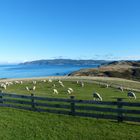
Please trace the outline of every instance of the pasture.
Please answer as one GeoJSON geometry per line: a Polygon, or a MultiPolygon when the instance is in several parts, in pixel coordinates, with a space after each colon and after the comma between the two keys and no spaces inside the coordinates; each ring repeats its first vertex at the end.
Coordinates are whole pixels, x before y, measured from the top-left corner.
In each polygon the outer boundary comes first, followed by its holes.
{"type": "Polygon", "coordinates": [[[76,99],[85,99],[92,100],[93,98],[93,92],[98,92],[101,96],[103,99],[103,101],[109,101],[116,100],[116,98],[124,98],[125,101],[135,102],[136,101],[140,101],[140,94],[139,92],[135,92],[137,99],[136,100],[128,98],[127,95],[128,91],[126,90],[122,91],[116,88],[111,88],[113,87],[106,88],[106,86],[101,85],[94,83],[88,82],[84,82],[84,87],[81,86],[80,81],[78,85],[77,82],[78,81],[62,81],[64,85],[64,87],[62,87],[58,81],[59,80],[53,80],[53,82],[47,82],[49,81],[44,82],[40,80],[36,80],[36,84],[33,84],[33,80],[29,81],[23,81],[23,83],[22,84],[18,83],[19,84],[12,82],[14,83],[8,86],[7,86],[6,90],[2,89],[2,88],[0,89],[7,93],[12,93],[29,95],[32,93],[34,93],[34,95],[41,96],[64,98],[68,98],[72,95],[74,95],[76,99]],[[26,87],[32,88],[34,86],[36,87],[35,91],[27,91],[26,87]],[[68,88],[72,88],[74,92],[73,92],[70,94],[68,94],[68,88]],[[58,89],[56,90],[60,93],[56,94],[53,94],[53,89],[58,89]],[[55,88],[54,86],[55,84],[55,88]]]}
{"type": "MultiPolygon", "coordinates": [[[[17,140],[21,139],[22,140],[26,139],[35,140],[46,140],[44,139],[53,140],[78,140],[76,139],[83,140],[94,140],[92,139],[101,140],[116,140],[120,139],[127,140],[131,139],[132,140],[138,140],[140,136],[140,127],[139,123],[129,123],[131,122],[123,123],[118,123],[114,121],[90,118],[78,117],[74,116],[60,115],[48,113],[44,113],[36,112],[7,108],[0,107],[0,131],[1,131],[0,135],[0,139],[7,140],[17,140]]],[[[134,102],[140,102],[140,92],[135,92],[137,99],[130,99],[127,95],[128,90],[123,92],[116,88],[111,87],[107,88],[105,86],[94,83],[88,82],[84,82],[84,87],[83,87],[75,81],[68,81],[62,80],[64,87],[61,86],[57,79],[52,82],[45,82],[40,80],[36,80],[36,83],[33,83],[33,79],[29,81],[23,81],[23,83],[14,83],[8,86],[5,91],[2,87],[3,92],[29,95],[33,93],[38,96],[49,97],[66,98],[70,98],[71,95],[74,95],[76,99],[80,99],[93,100],[92,96],[95,91],[99,93],[103,99],[103,101],[112,101],[119,97],[124,98],[125,101],[134,102]],[[35,91],[27,91],[26,86],[30,88],[36,86],[35,91]],[[73,88],[74,92],[70,94],[67,93],[68,88],[73,88]],[[54,87],[59,93],[54,95],[53,91],[54,87]],[[55,88],[54,86],[55,83],[55,88]]]]}

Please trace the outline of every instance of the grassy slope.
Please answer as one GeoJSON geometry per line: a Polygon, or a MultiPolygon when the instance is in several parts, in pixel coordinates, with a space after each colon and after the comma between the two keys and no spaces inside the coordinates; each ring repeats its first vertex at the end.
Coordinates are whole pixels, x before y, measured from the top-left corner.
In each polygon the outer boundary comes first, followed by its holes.
{"type": "Polygon", "coordinates": [[[102,120],[93,119],[87,118],[83,118],[67,116],[53,114],[47,113],[40,113],[25,111],[15,109],[1,108],[0,109],[0,133],[0,139],[3,140],[28,140],[26,139],[33,140],[78,140],[76,139],[83,140],[94,140],[92,139],[101,140],[116,140],[120,139],[127,140],[139,140],[140,135],[139,130],[140,132],[140,126],[138,125],[124,123],[120,123],[120,124],[114,122],[102,120]]]}
{"type": "MultiPolygon", "coordinates": [[[[108,120],[97,120],[97,119],[67,116],[48,113],[42,113],[32,112],[14,109],[4,108],[0,108],[0,139],[5,140],[28,140],[26,139],[35,140],[78,140],[76,139],[83,140],[94,140],[92,139],[101,140],[116,140],[120,139],[127,140],[131,139],[132,140],[138,140],[140,136],[140,125],[136,124],[126,123],[120,123],[112,122],[108,120]]],[[[86,83],[84,88],[82,88],[74,82],[67,82],[69,81],[63,83],[67,87],[71,87],[75,90],[74,95],[79,99],[92,99],[92,92],[95,91],[99,92],[103,98],[103,100],[113,100],[112,97],[126,97],[126,91],[123,93],[116,89],[112,88],[103,88],[98,85],[91,83],[86,83]]],[[[58,83],[59,82],[55,82],[57,90],[61,93],[58,95],[52,95],[52,85],[47,83],[40,82],[36,85],[37,87],[35,94],[41,96],[58,97],[69,98],[69,95],[66,94],[66,88],[59,88],[58,83]]],[[[29,94],[25,89],[26,86],[30,86],[34,85],[30,82],[22,85],[14,85],[7,88],[6,92],[12,92],[22,94],[29,94]]],[[[136,93],[137,97],[139,97],[140,93],[136,93]]],[[[128,101],[133,101],[135,100],[125,99],[128,101]]],[[[135,101],[140,101],[140,98],[135,101]]]]}
{"type": "MultiPolygon", "coordinates": [[[[132,101],[134,100],[130,100],[127,96],[127,91],[124,91],[123,94],[120,90],[113,88],[104,88],[101,86],[94,83],[85,83],[85,87],[83,88],[79,85],[77,85],[75,81],[64,81],[65,88],[62,88],[56,80],[53,84],[46,83],[40,82],[37,83],[36,88],[35,95],[51,97],[58,97],[65,98],[69,98],[70,95],[67,94],[67,88],[70,87],[74,89],[74,91],[73,96],[74,94],[77,99],[93,99],[92,97],[92,93],[95,91],[100,93],[100,94],[103,98],[103,100],[109,101],[114,99],[112,98],[123,97],[121,98],[126,98],[127,101],[132,101]],[[54,95],[53,92],[53,86],[52,86],[55,82],[56,87],[55,88],[59,91],[59,95],[54,95]]],[[[13,93],[26,94],[30,95],[30,92],[26,92],[28,91],[24,88],[27,86],[31,87],[33,86],[32,82],[25,82],[24,84],[20,85],[21,84],[15,85],[15,84],[7,88],[7,90],[5,92],[13,93]]],[[[140,101],[140,93],[137,92],[136,95],[138,99],[135,101],[140,101]]]]}
{"type": "Polygon", "coordinates": [[[70,74],[68,75],[73,76],[94,76],[111,77],[115,77],[129,79],[140,81],[140,62],[126,61],[119,61],[115,62],[112,62],[106,65],[102,65],[101,67],[97,68],[86,69],[82,69],[78,71],[73,72],[70,74]]]}

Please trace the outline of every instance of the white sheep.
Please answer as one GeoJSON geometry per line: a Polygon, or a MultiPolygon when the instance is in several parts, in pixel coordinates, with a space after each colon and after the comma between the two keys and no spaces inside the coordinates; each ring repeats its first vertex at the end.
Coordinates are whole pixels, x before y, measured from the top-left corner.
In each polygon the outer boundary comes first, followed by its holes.
{"type": "Polygon", "coordinates": [[[68,88],[69,91],[73,92],[75,91],[71,88],[68,88]]]}
{"type": "Polygon", "coordinates": [[[95,92],[94,91],[93,96],[94,100],[98,100],[102,101],[102,98],[99,93],[95,92]]]}
{"type": "Polygon", "coordinates": [[[67,92],[69,94],[73,93],[68,89],[67,92]]]}
{"type": "Polygon", "coordinates": [[[29,91],[31,91],[28,89],[30,88],[26,86],[26,90],[29,91]]]}
{"type": "Polygon", "coordinates": [[[9,85],[13,85],[13,82],[9,82],[9,85]]]}
{"type": "Polygon", "coordinates": [[[136,99],[136,97],[135,93],[130,91],[131,92],[128,92],[127,96],[132,98],[136,99]]]}
{"type": "Polygon", "coordinates": [[[37,82],[35,81],[33,81],[34,86],[37,82]]]}
{"type": "Polygon", "coordinates": [[[27,85],[26,87],[26,90],[29,91],[35,91],[36,90],[36,86],[34,86],[31,88],[30,89],[27,85]]]}
{"type": "Polygon", "coordinates": [[[15,84],[19,84],[20,82],[19,81],[15,81],[15,84]]]}
{"type": "Polygon", "coordinates": [[[36,90],[36,86],[33,86],[32,90],[35,91],[36,90]]]}
{"type": "Polygon", "coordinates": [[[123,92],[124,90],[124,89],[121,85],[118,89],[123,92]]]}
{"type": "Polygon", "coordinates": [[[61,83],[60,86],[65,87],[63,83],[61,83]]]}
{"type": "Polygon", "coordinates": [[[63,84],[63,82],[59,80],[59,82],[58,80],[59,84],[63,84]]]}
{"type": "Polygon", "coordinates": [[[50,83],[54,82],[50,79],[47,81],[50,83]]]}
{"type": "Polygon", "coordinates": [[[56,90],[58,89],[53,89],[53,94],[58,94],[60,93],[56,90]]]}
{"type": "Polygon", "coordinates": [[[109,88],[109,86],[110,85],[106,84],[106,88],[109,88]]]}
{"type": "Polygon", "coordinates": [[[4,84],[1,84],[1,88],[4,88],[6,91],[7,87],[5,84],[4,84]]]}
{"type": "Polygon", "coordinates": [[[10,85],[9,82],[6,82],[5,85],[8,86],[10,85]]]}
{"type": "Polygon", "coordinates": [[[84,83],[82,81],[81,83],[81,87],[84,87],[84,83]]]}

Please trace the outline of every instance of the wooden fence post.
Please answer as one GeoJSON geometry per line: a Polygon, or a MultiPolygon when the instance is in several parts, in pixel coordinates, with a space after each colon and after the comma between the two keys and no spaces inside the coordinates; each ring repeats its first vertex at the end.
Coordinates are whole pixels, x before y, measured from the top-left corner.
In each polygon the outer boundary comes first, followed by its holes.
{"type": "Polygon", "coordinates": [[[75,96],[70,96],[71,100],[71,110],[70,115],[74,116],[75,114],[75,104],[74,100],[75,96]]]}
{"type": "Polygon", "coordinates": [[[31,93],[31,98],[32,96],[31,100],[31,104],[32,110],[35,110],[35,106],[34,95],[35,94],[31,93]]]}
{"type": "Polygon", "coordinates": [[[118,122],[123,122],[123,116],[122,109],[123,107],[121,103],[123,99],[121,98],[117,98],[117,102],[118,114],[118,122]]]}
{"type": "Polygon", "coordinates": [[[3,97],[1,89],[0,91],[0,101],[1,99],[0,103],[4,104],[3,103],[3,97]]]}

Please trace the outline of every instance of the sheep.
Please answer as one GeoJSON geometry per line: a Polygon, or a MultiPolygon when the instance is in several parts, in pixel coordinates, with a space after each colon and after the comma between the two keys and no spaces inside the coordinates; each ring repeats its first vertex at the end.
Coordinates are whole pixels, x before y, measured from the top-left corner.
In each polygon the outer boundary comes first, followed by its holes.
{"type": "Polygon", "coordinates": [[[109,86],[110,85],[106,84],[106,88],[109,88],[109,86]]]}
{"type": "Polygon", "coordinates": [[[36,90],[36,86],[33,86],[32,90],[35,91],[36,90]]]}
{"type": "Polygon", "coordinates": [[[61,83],[60,86],[65,87],[63,83],[61,83]]]}
{"type": "Polygon", "coordinates": [[[19,81],[15,81],[15,84],[19,84],[20,82],[19,81]]]}
{"type": "Polygon", "coordinates": [[[26,86],[26,90],[29,91],[35,91],[36,90],[36,86],[34,86],[31,88],[30,88],[26,86]]]}
{"type": "Polygon", "coordinates": [[[132,98],[136,99],[136,97],[135,93],[130,91],[131,92],[128,92],[127,96],[132,98]]]}
{"type": "Polygon", "coordinates": [[[37,82],[35,81],[33,81],[34,86],[37,82]]]}
{"type": "Polygon", "coordinates": [[[4,84],[1,84],[0,87],[5,89],[6,91],[7,87],[5,84],[4,84]]]}
{"type": "Polygon", "coordinates": [[[73,93],[71,91],[71,90],[68,89],[67,92],[69,94],[73,93]]]}
{"type": "Polygon", "coordinates": [[[124,89],[121,85],[118,89],[123,92],[124,90],[124,89]]]}
{"type": "Polygon", "coordinates": [[[73,92],[75,91],[71,88],[68,88],[69,91],[73,92]]]}
{"type": "Polygon", "coordinates": [[[94,100],[98,100],[102,101],[102,98],[99,93],[95,92],[94,91],[93,96],[94,100]]]}
{"type": "Polygon", "coordinates": [[[59,80],[59,82],[58,80],[59,84],[63,84],[63,82],[59,80]]]}
{"type": "Polygon", "coordinates": [[[9,82],[9,85],[13,85],[13,82],[9,82]]]}
{"type": "Polygon", "coordinates": [[[50,83],[54,82],[50,79],[47,81],[50,83]]]}
{"type": "Polygon", "coordinates": [[[58,89],[53,89],[53,94],[58,94],[60,93],[56,90],[58,89]]]}
{"type": "Polygon", "coordinates": [[[81,83],[81,87],[84,87],[84,83],[82,81],[81,83]]]}
{"type": "Polygon", "coordinates": [[[58,83],[59,83],[61,87],[65,87],[62,81],[59,80],[58,83]]]}
{"type": "Polygon", "coordinates": [[[5,85],[8,86],[11,84],[8,82],[6,82],[5,85]]]}
{"type": "Polygon", "coordinates": [[[26,85],[26,90],[29,91],[30,91],[28,87],[26,85]]]}

